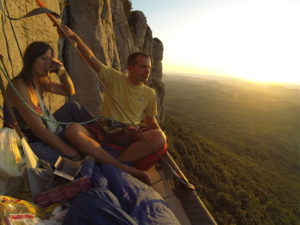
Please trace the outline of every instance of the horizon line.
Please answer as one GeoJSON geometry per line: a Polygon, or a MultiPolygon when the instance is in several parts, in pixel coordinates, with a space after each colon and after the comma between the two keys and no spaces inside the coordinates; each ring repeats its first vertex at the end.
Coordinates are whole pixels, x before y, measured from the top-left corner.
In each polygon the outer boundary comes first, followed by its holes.
{"type": "Polygon", "coordinates": [[[296,86],[300,88],[300,81],[298,82],[289,82],[271,81],[258,81],[252,80],[249,78],[240,77],[232,75],[210,74],[191,73],[175,72],[163,72],[162,75],[165,76],[174,76],[197,77],[206,77],[227,79],[231,79],[244,81],[257,83],[266,84],[277,84],[292,85],[296,86]]]}

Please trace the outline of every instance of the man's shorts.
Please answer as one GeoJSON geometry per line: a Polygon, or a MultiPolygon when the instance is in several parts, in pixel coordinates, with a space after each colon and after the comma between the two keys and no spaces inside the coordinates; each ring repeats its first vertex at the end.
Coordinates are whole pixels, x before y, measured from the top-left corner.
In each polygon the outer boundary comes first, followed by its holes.
{"type": "MultiPolygon", "coordinates": [[[[90,131],[93,134],[100,144],[106,144],[121,152],[126,150],[130,145],[138,141],[142,141],[143,137],[142,133],[149,130],[145,128],[141,128],[137,129],[133,127],[127,126],[123,126],[113,129],[109,130],[104,127],[99,123],[93,123],[91,124],[85,125],[86,129],[90,131]]],[[[164,145],[162,148],[154,152],[143,159],[134,164],[137,169],[144,170],[148,169],[158,161],[167,150],[167,145],[164,145]]]]}

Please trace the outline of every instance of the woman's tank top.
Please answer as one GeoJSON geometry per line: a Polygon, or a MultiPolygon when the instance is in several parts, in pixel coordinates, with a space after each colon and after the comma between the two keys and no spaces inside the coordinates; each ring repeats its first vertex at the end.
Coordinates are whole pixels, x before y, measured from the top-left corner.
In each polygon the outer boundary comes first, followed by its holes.
{"type": "MultiPolygon", "coordinates": [[[[49,111],[45,105],[43,99],[40,94],[36,90],[36,94],[38,98],[39,104],[39,106],[34,107],[34,110],[39,114],[44,116],[47,120],[42,119],[46,127],[52,132],[57,134],[63,130],[63,129],[59,124],[55,123],[56,121],[52,114],[49,111]],[[50,120],[54,122],[47,121],[50,120]]],[[[34,142],[41,141],[40,139],[35,136],[30,128],[26,123],[16,108],[17,107],[12,107],[13,112],[20,127],[25,137],[26,136],[28,140],[28,142],[34,142]]],[[[3,107],[4,126],[7,127],[14,128],[13,120],[9,112],[6,102],[4,102],[3,107]]]]}

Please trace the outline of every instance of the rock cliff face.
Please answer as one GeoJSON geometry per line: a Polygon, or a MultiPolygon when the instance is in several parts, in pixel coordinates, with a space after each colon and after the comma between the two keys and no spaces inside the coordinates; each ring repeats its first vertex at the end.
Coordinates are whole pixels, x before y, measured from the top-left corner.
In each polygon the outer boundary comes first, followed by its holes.
{"type": "Polygon", "coordinates": [[[118,51],[120,62],[120,68],[123,72],[124,71],[126,70],[127,56],[131,54],[133,52],[137,51],[131,31],[130,32],[128,21],[126,16],[124,12],[124,9],[122,1],[113,0],[111,3],[112,15],[113,25],[116,43],[118,47],[118,51]]]}
{"type": "MultiPolygon", "coordinates": [[[[68,24],[82,39],[93,51],[97,57],[105,64],[109,66],[112,66],[117,69],[120,69],[120,61],[115,40],[115,36],[113,28],[111,4],[109,0],[87,0],[83,1],[79,0],[74,0],[68,5],[66,15],[68,24]]],[[[98,114],[101,103],[101,88],[97,79],[89,69],[76,54],[73,49],[66,48],[66,63],[68,66],[69,71],[73,78],[77,93],[75,97],[78,101],[86,106],[93,114],[98,114]]]]}
{"type": "MultiPolygon", "coordinates": [[[[135,11],[125,14],[124,7],[125,0],[74,0],[70,1],[64,0],[44,0],[48,8],[62,15],[63,14],[64,22],[79,34],[79,35],[103,63],[118,70],[126,71],[126,64],[127,56],[136,51],[142,51],[150,55],[153,67],[151,73],[148,84],[157,91],[160,116],[162,118],[162,110],[163,86],[161,82],[162,74],[162,61],[163,48],[162,44],[157,38],[153,39],[151,30],[147,23],[145,15],[140,11],[135,11]],[[61,5],[67,5],[62,14],[61,5]]],[[[34,41],[39,40],[49,42],[54,48],[57,54],[61,55],[65,64],[71,75],[75,85],[77,93],[75,98],[92,112],[97,115],[102,102],[101,93],[102,88],[97,79],[89,69],[79,58],[71,47],[67,43],[61,44],[58,43],[58,36],[49,19],[44,15],[37,16],[12,22],[22,53],[27,45],[34,41]]],[[[4,60],[9,72],[12,76],[16,76],[20,70],[22,65],[22,60],[13,33],[9,20],[0,12],[1,17],[0,26],[1,31],[0,48],[0,53],[4,56],[4,60]]],[[[17,1],[13,1],[1,0],[3,10],[12,17],[19,17],[24,15],[33,9],[38,7],[35,1],[26,1],[22,4],[17,1]]],[[[53,110],[63,103],[63,97],[54,102],[51,100],[53,110]]]]}

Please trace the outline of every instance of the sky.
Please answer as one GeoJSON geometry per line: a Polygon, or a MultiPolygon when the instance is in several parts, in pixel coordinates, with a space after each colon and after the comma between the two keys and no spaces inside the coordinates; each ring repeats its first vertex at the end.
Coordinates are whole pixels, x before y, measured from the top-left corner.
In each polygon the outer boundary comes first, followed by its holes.
{"type": "Polygon", "coordinates": [[[133,9],[143,11],[152,30],[153,37],[158,37],[163,43],[164,47],[163,70],[164,74],[180,73],[185,74],[215,75],[241,77],[255,81],[293,83],[300,84],[300,0],[174,0],[131,0],[133,9]]]}

